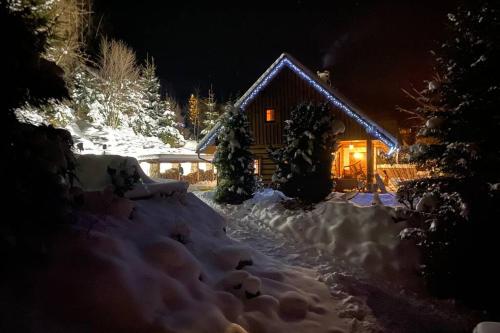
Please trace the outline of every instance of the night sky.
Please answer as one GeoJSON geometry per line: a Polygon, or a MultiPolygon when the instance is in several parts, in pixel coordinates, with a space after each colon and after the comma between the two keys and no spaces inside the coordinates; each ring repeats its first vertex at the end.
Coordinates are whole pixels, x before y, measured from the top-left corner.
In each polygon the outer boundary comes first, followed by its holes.
{"type": "Polygon", "coordinates": [[[400,90],[411,86],[422,87],[422,82],[433,74],[433,63],[430,49],[436,49],[445,32],[446,14],[457,6],[458,0],[410,1],[335,1],[321,2],[293,1],[280,5],[270,0],[267,5],[249,1],[233,2],[239,5],[201,5],[187,1],[173,6],[174,1],[143,0],[139,1],[107,0],[95,0],[95,18],[100,22],[99,28],[109,36],[122,40],[135,49],[141,60],[147,55],[154,57],[164,89],[184,105],[190,93],[197,87],[203,95],[212,83],[219,101],[243,93],[283,51],[288,52],[312,70],[329,69],[333,85],[372,116],[403,116],[395,110],[395,105],[407,105],[409,101],[400,90]]]}

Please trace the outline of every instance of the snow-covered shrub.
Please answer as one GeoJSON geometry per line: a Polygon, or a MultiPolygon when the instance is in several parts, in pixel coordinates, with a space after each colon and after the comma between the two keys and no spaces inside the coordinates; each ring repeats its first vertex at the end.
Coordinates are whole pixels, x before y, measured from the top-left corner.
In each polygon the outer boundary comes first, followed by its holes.
{"type": "Polygon", "coordinates": [[[112,184],[114,189],[114,193],[119,197],[123,197],[125,193],[133,188],[134,186],[140,179],[139,173],[135,165],[129,165],[125,158],[118,168],[113,168],[110,166],[108,166],[107,171],[111,179],[112,184]]]}
{"type": "Polygon", "coordinates": [[[254,172],[253,156],[250,150],[252,139],[246,115],[238,109],[230,108],[222,119],[223,128],[218,137],[217,151],[214,157],[214,163],[218,171],[218,183],[214,199],[220,203],[225,203],[238,204],[251,197],[255,191],[256,183],[254,172]]]}
{"type": "Polygon", "coordinates": [[[332,191],[333,183],[331,175],[331,168],[336,141],[336,128],[343,128],[337,125],[341,122],[336,122],[333,115],[326,104],[316,105],[310,103],[299,105],[292,110],[290,117],[286,122],[284,129],[284,143],[283,147],[271,151],[271,156],[277,164],[277,168],[273,176],[273,181],[279,189],[288,196],[296,198],[306,203],[317,202],[323,199],[332,191]]]}
{"type": "Polygon", "coordinates": [[[11,138],[14,145],[13,149],[5,151],[6,165],[3,171],[8,171],[9,179],[6,187],[13,191],[6,196],[6,205],[11,212],[15,212],[15,217],[5,219],[1,230],[2,248],[6,246],[13,251],[41,254],[47,251],[50,246],[50,238],[66,223],[65,218],[69,208],[69,200],[68,191],[72,182],[72,171],[74,167],[74,158],[71,150],[72,144],[71,136],[67,131],[43,125],[37,126],[29,124],[20,124],[11,138]]]}
{"type": "MultiPolygon", "coordinates": [[[[402,231],[401,238],[416,239],[424,258],[424,268],[422,272],[428,286],[434,293],[446,295],[450,290],[450,283],[455,282],[450,279],[464,268],[463,256],[467,254],[462,251],[472,245],[462,244],[468,236],[469,229],[468,212],[465,202],[468,198],[467,184],[456,181],[451,178],[434,177],[423,180],[415,180],[407,182],[398,190],[399,201],[407,205],[410,212],[400,220],[408,221],[408,228],[402,231]],[[449,288],[442,288],[447,284],[449,288]]],[[[400,214],[406,214],[403,210],[400,214]]]]}

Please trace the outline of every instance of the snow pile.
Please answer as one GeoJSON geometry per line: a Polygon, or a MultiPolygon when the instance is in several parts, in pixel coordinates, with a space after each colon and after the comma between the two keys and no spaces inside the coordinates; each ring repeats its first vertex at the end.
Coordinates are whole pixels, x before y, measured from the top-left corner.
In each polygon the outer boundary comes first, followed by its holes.
{"type": "MultiPolygon", "coordinates": [[[[259,228],[269,228],[284,235],[290,241],[303,243],[313,247],[323,253],[331,254],[335,260],[341,260],[350,265],[361,268],[371,275],[386,278],[406,284],[413,283],[419,263],[416,246],[411,242],[406,240],[401,240],[398,236],[404,225],[393,223],[394,209],[379,204],[364,207],[350,203],[335,196],[330,200],[317,204],[313,210],[291,210],[284,208],[281,202],[287,198],[280,192],[267,189],[258,193],[251,199],[238,206],[215,206],[230,218],[247,223],[257,224],[259,228]]],[[[198,193],[202,199],[213,205],[211,192],[198,193]]]]}
{"type": "Polygon", "coordinates": [[[473,333],[499,333],[500,331],[500,323],[496,322],[481,322],[475,327],[473,333]]]}
{"type": "Polygon", "coordinates": [[[78,216],[77,231],[74,238],[60,244],[59,253],[41,285],[42,297],[41,306],[48,311],[63,331],[70,331],[76,327],[95,332],[279,332],[336,332],[367,331],[368,323],[342,312],[346,304],[332,298],[326,286],[314,279],[311,271],[303,269],[297,270],[285,267],[250,249],[229,239],[223,231],[224,219],[189,192],[189,194],[135,201],[131,220],[115,216],[83,213],[78,216]]]}

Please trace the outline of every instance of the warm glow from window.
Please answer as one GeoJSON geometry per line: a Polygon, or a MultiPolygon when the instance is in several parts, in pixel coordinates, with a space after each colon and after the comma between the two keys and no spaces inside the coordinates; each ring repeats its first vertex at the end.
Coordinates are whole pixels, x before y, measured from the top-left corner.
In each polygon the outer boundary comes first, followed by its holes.
{"type": "Polygon", "coordinates": [[[173,166],[172,163],[160,163],[160,173],[164,173],[168,170],[172,169],[173,166]]]}
{"type": "Polygon", "coordinates": [[[254,160],[254,174],[259,175],[260,173],[260,160],[256,159],[258,160],[254,160]]]}
{"type": "Polygon", "coordinates": [[[349,144],[349,149],[354,149],[354,145],[353,144],[349,144]]]}
{"type": "Polygon", "coordinates": [[[353,155],[354,159],[359,160],[363,159],[363,153],[357,152],[356,151],[353,155]]]}
{"type": "Polygon", "coordinates": [[[273,109],[266,109],[266,122],[271,122],[275,121],[275,110],[273,109]]]}

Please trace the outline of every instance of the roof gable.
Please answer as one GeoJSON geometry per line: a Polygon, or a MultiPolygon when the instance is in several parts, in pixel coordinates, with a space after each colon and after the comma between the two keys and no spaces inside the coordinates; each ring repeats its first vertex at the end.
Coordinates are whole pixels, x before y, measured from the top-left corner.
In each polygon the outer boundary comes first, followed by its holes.
{"type": "MultiPolygon", "coordinates": [[[[338,92],[320,80],[318,76],[313,73],[290,55],[284,52],[259,78],[245,93],[235,104],[234,106],[244,111],[246,107],[276,76],[284,67],[288,67],[297,75],[307,82],[327,100],[362,126],[368,133],[381,141],[389,147],[391,153],[398,148],[398,140],[395,138],[367,116],[338,92]]],[[[197,147],[197,152],[201,152],[214,141],[216,136],[222,127],[219,122],[200,142],[197,147]]]]}

